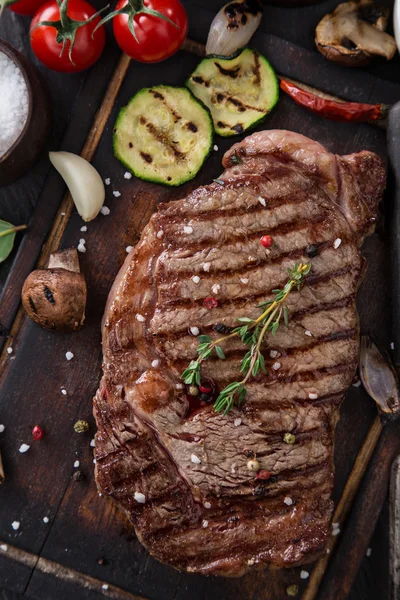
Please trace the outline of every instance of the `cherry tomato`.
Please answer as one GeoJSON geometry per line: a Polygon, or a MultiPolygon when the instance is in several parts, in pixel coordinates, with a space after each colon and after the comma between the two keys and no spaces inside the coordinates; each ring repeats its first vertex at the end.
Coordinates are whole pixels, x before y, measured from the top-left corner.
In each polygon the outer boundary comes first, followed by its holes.
{"type": "Polygon", "coordinates": [[[40,61],[52,70],[63,72],[79,72],[93,65],[99,58],[104,48],[105,42],[105,33],[103,25],[92,35],[93,31],[100,21],[98,16],[88,23],[80,26],[77,22],[87,20],[97,13],[94,8],[84,0],[64,0],[59,7],[56,0],[49,0],[36,11],[30,27],[30,37],[32,50],[40,61]],[[34,29],[36,25],[43,21],[51,21],[58,22],[57,28],[43,24],[34,29]],[[67,17],[65,26],[61,26],[60,17],[60,10],[65,10],[67,17]],[[71,41],[66,37],[75,31],[75,38],[71,52],[71,41]],[[62,53],[62,42],[56,40],[57,36],[66,39],[64,51],[62,53]]]}
{"type": "MultiPolygon", "coordinates": [[[[146,63],[159,62],[169,57],[177,51],[182,44],[187,34],[188,23],[186,13],[181,3],[177,0],[144,0],[143,7],[157,11],[172,21],[175,25],[160,17],[143,12],[137,11],[134,17],[134,27],[138,42],[134,38],[128,26],[129,15],[125,13],[119,14],[113,18],[113,31],[118,44],[125,53],[135,60],[146,63]]],[[[128,0],[119,0],[116,6],[116,10],[120,10],[128,4],[128,0]]]]}
{"type": "Polygon", "coordinates": [[[33,15],[36,11],[46,0],[19,0],[8,5],[6,1],[4,5],[9,7],[11,11],[21,15],[33,15]]]}

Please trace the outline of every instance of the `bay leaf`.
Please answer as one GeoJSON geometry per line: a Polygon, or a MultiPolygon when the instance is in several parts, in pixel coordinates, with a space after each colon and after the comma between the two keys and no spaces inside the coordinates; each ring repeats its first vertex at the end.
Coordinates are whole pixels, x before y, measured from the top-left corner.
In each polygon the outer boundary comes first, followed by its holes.
{"type": "Polygon", "coordinates": [[[16,232],[21,230],[26,229],[27,225],[15,226],[10,223],[0,219],[0,262],[3,262],[9,255],[13,247],[15,238],[16,232]]]}

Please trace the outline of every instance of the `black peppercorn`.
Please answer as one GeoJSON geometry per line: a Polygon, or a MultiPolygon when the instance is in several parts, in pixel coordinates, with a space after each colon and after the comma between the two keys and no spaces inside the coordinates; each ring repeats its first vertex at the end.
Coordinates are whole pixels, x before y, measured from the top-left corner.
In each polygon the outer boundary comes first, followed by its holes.
{"type": "Polygon", "coordinates": [[[210,402],[212,401],[212,397],[209,394],[203,393],[202,392],[199,398],[200,401],[209,403],[210,402]]]}
{"type": "Polygon", "coordinates": [[[313,258],[317,256],[319,251],[318,252],[318,247],[315,245],[310,245],[306,247],[305,253],[309,258],[313,258]]]}
{"type": "Polygon", "coordinates": [[[223,334],[227,334],[231,333],[231,328],[221,323],[217,323],[213,326],[213,330],[218,333],[223,334]]]}
{"type": "Polygon", "coordinates": [[[265,486],[260,484],[256,486],[255,485],[254,491],[254,495],[259,496],[264,495],[265,493],[265,486]]]}

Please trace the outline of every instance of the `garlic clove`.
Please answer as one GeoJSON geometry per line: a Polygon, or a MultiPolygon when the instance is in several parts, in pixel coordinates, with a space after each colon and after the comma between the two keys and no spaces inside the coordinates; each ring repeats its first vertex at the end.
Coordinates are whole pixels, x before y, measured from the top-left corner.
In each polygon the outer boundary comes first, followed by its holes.
{"type": "Polygon", "coordinates": [[[252,3],[247,0],[235,0],[222,7],[215,17],[210,27],[206,47],[206,55],[230,56],[238,50],[246,45],[258,27],[260,23],[262,15],[262,3],[258,0],[252,0],[252,3]]]}
{"type": "Polygon", "coordinates": [[[57,152],[49,152],[49,157],[52,164],[60,174],[68,187],[78,212],[85,222],[90,221],[97,216],[104,202],[105,196],[105,189],[102,179],[96,169],[87,161],[80,156],[69,152],[61,151],[57,152]]]}

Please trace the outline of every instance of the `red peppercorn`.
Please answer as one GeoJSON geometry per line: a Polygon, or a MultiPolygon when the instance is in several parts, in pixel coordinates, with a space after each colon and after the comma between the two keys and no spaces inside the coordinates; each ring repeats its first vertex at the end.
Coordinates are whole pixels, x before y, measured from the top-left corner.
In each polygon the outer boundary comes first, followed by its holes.
{"type": "Polygon", "coordinates": [[[199,387],[201,393],[208,394],[212,392],[212,388],[206,385],[200,385],[199,387]]]}
{"type": "Polygon", "coordinates": [[[273,240],[271,236],[267,235],[261,237],[260,241],[263,247],[268,248],[270,248],[273,244],[273,240]]]}
{"type": "Polygon", "coordinates": [[[203,302],[204,306],[208,309],[210,309],[214,308],[218,306],[218,301],[213,297],[206,297],[203,302]]]}
{"type": "Polygon", "coordinates": [[[268,470],[262,469],[256,473],[256,479],[268,480],[271,476],[271,474],[268,470]]]}
{"type": "Polygon", "coordinates": [[[44,432],[42,428],[38,425],[35,425],[32,430],[32,435],[35,440],[39,440],[43,438],[44,434],[44,432]]]}

